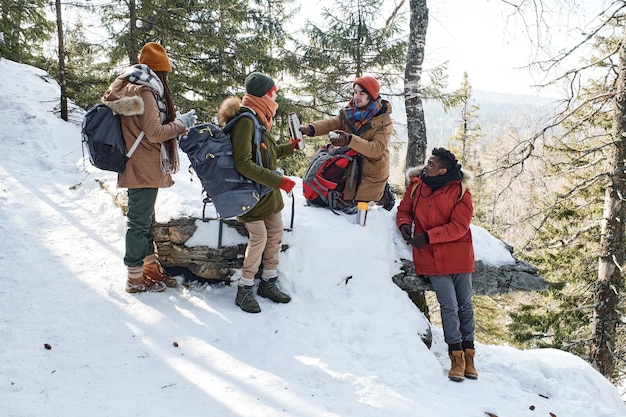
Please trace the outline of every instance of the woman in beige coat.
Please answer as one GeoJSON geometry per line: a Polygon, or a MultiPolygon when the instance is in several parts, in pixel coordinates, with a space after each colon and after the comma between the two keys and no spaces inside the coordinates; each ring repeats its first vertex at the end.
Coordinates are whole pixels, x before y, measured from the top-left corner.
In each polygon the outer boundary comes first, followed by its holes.
{"type": "Polygon", "coordinates": [[[300,128],[301,132],[308,136],[318,136],[325,135],[332,131],[337,133],[340,137],[329,139],[333,145],[341,147],[346,146],[353,149],[362,155],[362,180],[355,193],[354,189],[344,191],[344,199],[365,202],[380,202],[383,196],[389,175],[389,155],[388,146],[393,130],[393,124],[390,116],[392,111],[391,103],[381,99],[379,94],[380,86],[377,80],[371,76],[362,76],[353,82],[353,97],[337,116],[330,119],[314,122],[300,128]]]}
{"type": "Polygon", "coordinates": [[[142,131],[144,136],[129,160],[123,173],[118,175],[118,188],[128,188],[128,203],[126,245],[124,261],[128,271],[126,291],[131,293],[151,291],[159,292],[176,285],[176,280],[166,274],[160,265],[156,256],[153,240],[153,226],[158,189],[172,186],[174,183],[170,174],[177,171],[179,164],[176,138],[195,123],[196,117],[193,110],[183,115],[177,116],[167,81],[167,75],[171,70],[171,65],[165,50],[160,44],[149,42],[142,48],[138,65],[131,66],[112,83],[102,98],[103,103],[121,115],[122,130],[127,152],[132,146],[142,131]]]}

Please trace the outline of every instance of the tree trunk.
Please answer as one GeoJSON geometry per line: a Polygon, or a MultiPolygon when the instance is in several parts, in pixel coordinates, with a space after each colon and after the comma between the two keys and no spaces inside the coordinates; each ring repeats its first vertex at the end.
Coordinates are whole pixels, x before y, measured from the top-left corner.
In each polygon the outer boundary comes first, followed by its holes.
{"type": "Polygon", "coordinates": [[[427,140],[423,106],[421,96],[421,79],[422,67],[424,59],[426,35],[428,24],[428,10],[426,0],[410,0],[410,31],[407,52],[407,61],[405,69],[405,104],[407,119],[408,142],[407,144],[406,167],[412,167],[423,164],[425,160],[427,140]]]}
{"type": "Polygon", "coordinates": [[[57,33],[58,35],[58,59],[60,94],[60,108],[62,120],[67,121],[68,119],[67,91],[67,86],[65,66],[65,56],[64,41],[63,26],[61,4],[61,0],[56,0],[57,33]]]}
{"type": "Polygon", "coordinates": [[[590,351],[590,362],[601,374],[610,379],[614,377],[615,367],[615,355],[616,327],[620,317],[620,313],[618,309],[619,297],[624,285],[624,280],[621,272],[624,265],[624,212],[623,196],[626,188],[626,37],[626,30],[620,46],[619,73],[616,87],[615,106],[615,112],[613,124],[613,153],[610,160],[609,179],[606,191],[600,243],[601,247],[598,269],[598,280],[596,290],[592,341],[590,351]]]}
{"type": "MultiPolygon", "coordinates": [[[[410,30],[405,71],[405,106],[407,118],[407,131],[408,135],[406,160],[406,168],[412,167],[423,164],[425,160],[427,140],[423,105],[421,97],[421,79],[422,67],[424,59],[426,35],[428,24],[428,10],[426,0],[410,0],[410,30]]],[[[417,291],[411,294],[411,298],[417,307],[429,318],[429,314],[424,291],[417,291]]]]}
{"type": "Polygon", "coordinates": [[[140,41],[137,37],[137,21],[136,0],[131,0],[128,2],[129,12],[129,34],[127,42],[127,51],[129,62],[131,65],[139,63],[138,59],[139,57],[139,52],[137,46],[140,41]]]}

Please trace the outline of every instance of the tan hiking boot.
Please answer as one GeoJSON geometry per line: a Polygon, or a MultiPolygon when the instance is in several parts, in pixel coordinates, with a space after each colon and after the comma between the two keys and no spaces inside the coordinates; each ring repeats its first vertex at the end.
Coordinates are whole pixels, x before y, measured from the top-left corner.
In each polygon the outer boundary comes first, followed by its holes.
{"type": "Polygon", "coordinates": [[[127,281],[125,291],[129,293],[156,292],[160,292],[165,291],[166,287],[165,283],[157,281],[153,281],[145,275],[140,278],[128,278],[127,281]]]}
{"type": "Polygon", "coordinates": [[[475,380],[478,378],[478,374],[475,368],[474,361],[475,349],[466,348],[464,351],[465,365],[465,369],[464,374],[466,378],[475,380]]]}
{"type": "Polygon", "coordinates": [[[458,382],[463,381],[465,377],[465,365],[464,352],[461,350],[455,350],[448,353],[451,361],[451,368],[448,375],[449,379],[458,382]]]}
{"type": "Polygon", "coordinates": [[[150,280],[164,283],[166,287],[174,287],[178,285],[178,282],[164,271],[159,262],[155,262],[157,263],[144,264],[144,275],[148,277],[150,280]]]}

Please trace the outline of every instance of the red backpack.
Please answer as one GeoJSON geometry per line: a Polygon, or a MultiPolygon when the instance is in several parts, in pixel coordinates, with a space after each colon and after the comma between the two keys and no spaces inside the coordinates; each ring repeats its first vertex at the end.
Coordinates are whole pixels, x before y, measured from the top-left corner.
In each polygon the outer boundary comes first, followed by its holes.
{"type": "Polygon", "coordinates": [[[357,190],[361,181],[362,171],[361,155],[356,151],[347,147],[335,147],[329,144],[316,151],[310,160],[302,180],[303,194],[309,204],[324,207],[328,207],[332,210],[349,211],[356,206],[354,200],[345,201],[343,194],[345,188],[357,190]]]}

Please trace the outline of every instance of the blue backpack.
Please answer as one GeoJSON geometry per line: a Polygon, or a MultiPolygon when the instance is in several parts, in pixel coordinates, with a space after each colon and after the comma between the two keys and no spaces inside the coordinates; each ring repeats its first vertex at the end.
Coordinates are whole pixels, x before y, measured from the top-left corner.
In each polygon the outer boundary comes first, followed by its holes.
{"type": "Polygon", "coordinates": [[[139,144],[144,135],[142,131],[127,154],[125,150],[125,144],[121,126],[120,116],[110,108],[103,104],[98,104],[87,111],[84,117],[82,125],[82,141],[87,148],[89,157],[91,164],[100,169],[120,173],[124,171],[127,162],[139,144]]]}
{"type": "Polygon", "coordinates": [[[243,117],[249,117],[255,125],[253,141],[256,148],[255,162],[262,167],[261,150],[261,145],[263,134],[266,130],[252,113],[244,112],[230,120],[222,129],[211,123],[194,126],[180,139],[180,148],[186,153],[195,172],[201,182],[203,189],[207,196],[204,203],[212,202],[220,218],[228,218],[242,215],[250,211],[259,201],[262,197],[272,190],[271,188],[253,181],[241,175],[235,168],[232,143],[229,135],[235,123],[243,117]]]}

